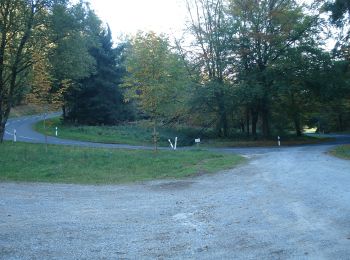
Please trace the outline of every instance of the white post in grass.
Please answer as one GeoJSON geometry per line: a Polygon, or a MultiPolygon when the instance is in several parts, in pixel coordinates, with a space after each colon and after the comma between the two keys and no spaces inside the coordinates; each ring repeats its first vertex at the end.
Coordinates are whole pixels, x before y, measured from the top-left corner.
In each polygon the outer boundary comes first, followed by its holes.
{"type": "Polygon", "coordinates": [[[175,137],[175,139],[174,150],[178,149],[177,148],[177,143],[178,137],[175,137]]]}
{"type": "Polygon", "coordinates": [[[55,135],[57,138],[58,134],[58,127],[55,127],[55,135]]]}
{"type": "Polygon", "coordinates": [[[174,147],[170,139],[168,139],[169,142],[172,149],[174,149],[174,147]]]}
{"type": "Polygon", "coordinates": [[[195,142],[198,149],[200,142],[200,138],[196,138],[198,139],[195,139],[195,142]]]}
{"type": "Polygon", "coordinates": [[[280,148],[281,145],[280,136],[278,136],[278,145],[280,148]]]}
{"type": "Polygon", "coordinates": [[[17,134],[16,129],[14,129],[13,140],[15,143],[17,140],[17,134]]]}

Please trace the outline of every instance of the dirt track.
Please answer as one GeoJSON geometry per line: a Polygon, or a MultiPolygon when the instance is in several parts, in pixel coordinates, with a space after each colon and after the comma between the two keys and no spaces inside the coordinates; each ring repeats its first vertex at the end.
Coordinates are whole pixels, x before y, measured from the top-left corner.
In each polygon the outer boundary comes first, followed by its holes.
{"type": "Polygon", "coordinates": [[[95,259],[161,259],[165,258],[188,259],[344,259],[350,259],[350,162],[332,157],[324,153],[330,146],[309,146],[298,148],[289,148],[260,154],[257,150],[248,164],[230,171],[178,181],[161,181],[119,186],[88,186],[66,185],[0,183],[0,258],[7,259],[80,259],[84,258],[95,259]]]}

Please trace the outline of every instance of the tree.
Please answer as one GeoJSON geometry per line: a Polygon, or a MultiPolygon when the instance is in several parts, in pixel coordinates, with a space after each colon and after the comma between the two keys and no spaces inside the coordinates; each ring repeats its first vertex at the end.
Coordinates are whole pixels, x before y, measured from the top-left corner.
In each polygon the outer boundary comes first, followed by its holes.
{"type": "Polygon", "coordinates": [[[97,37],[100,31],[101,26],[101,22],[87,4],[80,2],[70,7],[63,5],[58,6],[53,9],[50,21],[51,48],[48,51],[48,58],[50,65],[50,72],[52,80],[51,91],[57,94],[56,102],[61,104],[63,111],[63,117],[66,118],[65,100],[67,99],[72,89],[77,88],[78,81],[90,76],[95,70],[96,61],[89,52],[90,48],[98,46],[98,41],[97,37]]]}
{"type": "Polygon", "coordinates": [[[336,0],[334,1],[326,1],[325,6],[324,4],[324,9],[331,12],[331,18],[333,22],[340,26],[343,26],[349,22],[350,22],[350,16],[346,16],[350,14],[350,2],[346,0],[336,0]]]}
{"type": "MultiPolygon", "coordinates": [[[[41,53],[34,52],[32,56],[33,61],[33,65],[30,77],[30,92],[26,95],[26,99],[29,103],[33,104],[37,104],[41,105],[45,107],[44,124],[46,151],[47,153],[48,148],[46,128],[46,119],[48,112],[48,106],[53,106],[53,104],[57,99],[55,93],[52,93],[52,79],[50,73],[49,74],[50,69],[50,65],[45,54],[41,53]]],[[[56,108],[58,108],[60,104],[56,104],[56,108]]]]}
{"type": "Polygon", "coordinates": [[[338,30],[338,37],[334,39],[337,41],[332,53],[334,61],[333,60],[332,68],[327,75],[327,80],[322,83],[322,92],[319,96],[321,102],[327,104],[321,113],[317,115],[319,122],[327,122],[327,126],[322,127],[328,130],[333,130],[342,131],[349,128],[350,124],[348,124],[350,117],[349,111],[350,105],[349,101],[350,97],[350,87],[349,83],[350,63],[350,2],[346,0],[323,0],[324,4],[322,10],[330,13],[330,21],[332,25],[335,25],[338,30]]]}
{"type": "Polygon", "coordinates": [[[216,113],[215,118],[217,118],[217,131],[220,136],[228,137],[228,115],[227,98],[228,92],[227,79],[230,72],[228,63],[230,55],[230,33],[231,27],[225,13],[226,8],[225,1],[219,0],[195,0],[193,1],[187,1],[187,9],[190,17],[189,30],[194,37],[194,41],[191,46],[190,56],[192,57],[192,62],[202,76],[197,85],[197,92],[202,94],[194,96],[196,101],[203,106],[207,107],[209,112],[216,113]]]}
{"type": "Polygon", "coordinates": [[[290,0],[265,0],[261,1],[247,0],[230,0],[230,11],[232,18],[238,29],[238,33],[233,35],[238,49],[237,53],[236,66],[241,68],[239,75],[241,81],[247,82],[246,86],[253,85],[253,91],[256,92],[254,103],[254,111],[261,116],[262,126],[262,132],[265,137],[270,135],[270,123],[272,98],[274,78],[271,75],[271,69],[279,58],[285,55],[290,47],[296,46],[306,39],[316,34],[315,27],[317,23],[317,17],[306,15],[303,11],[303,7],[298,5],[296,1],[290,0]],[[260,90],[256,91],[257,87],[260,90]]]}
{"type": "Polygon", "coordinates": [[[295,130],[297,136],[302,136],[303,126],[307,123],[309,116],[319,108],[318,95],[320,89],[323,83],[320,79],[324,79],[324,74],[331,69],[331,59],[329,54],[323,51],[312,41],[301,44],[294,48],[289,48],[284,56],[279,58],[275,63],[274,74],[275,81],[274,84],[276,91],[274,98],[274,112],[278,112],[280,120],[285,124],[291,122],[295,130]],[[282,117],[290,121],[281,119],[282,117]]]}
{"type": "Polygon", "coordinates": [[[98,38],[98,45],[92,47],[89,51],[91,56],[95,59],[96,63],[95,72],[84,78],[78,81],[79,87],[72,89],[67,98],[67,108],[68,110],[67,119],[77,123],[93,125],[100,124],[115,124],[129,118],[128,112],[123,101],[123,94],[118,86],[122,83],[122,79],[125,70],[123,66],[118,62],[118,58],[124,50],[123,45],[118,48],[113,48],[113,44],[111,36],[111,30],[108,28],[99,33],[98,38]]]}
{"type": "Polygon", "coordinates": [[[177,103],[181,100],[180,96],[184,94],[183,90],[186,85],[186,73],[185,68],[179,56],[172,52],[167,39],[163,36],[159,36],[152,32],[147,33],[138,33],[133,39],[131,43],[131,47],[126,60],[127,74],[124,80],[124,86],[127,90],[127,98],[136,100],[141,109],[147,113],[151,118],[153,122],[153,138],[155,149],[157,149],[157,125],[159,120],[166,117],[173,117],[177,112],[177,103]]]}
{"type": "Polygon", "coordinates": [[[32,53],[34,49],[39,49],[43,48],[42,39],[45,39],[45,19],[47,12],[53,5],[55,1],[41,0],[26,1],[22,0],[1,0],[0,3],[0,141],[2,143],[6,124],[11,109],[17,97],[22,94],[25,88],[28,74],[33,62],[32,57],[32,53]]]}
{"type": "Polygon", "coordinates": [[[82,44],[80,35],[85,35],[82,31],[77,29],[81,21],[77,21],[85,15],[82,11],[79,18],[79,9],[81,12],[83,4],[71,5],[68,0],[33,0],[29,1],[19,0],[0,0],[0,7],[0,126],[0,142],[3,138],[5,125],[12,106],[13,106],[29,92],[31,93],[30,98],[35,98],[37,102],[45,97],[54,95],[57,101],[61,100],[60,94],[64,92],[61,86],[58,88],[54,86],[57,81],[61,81],[65,86],[69,85],[69,77],[62,77],[64,69],[70,72],[68,76],[73,75],[81,75],[85,73],[84,71],[91,67],[89,59],[83,59],[78,50],[84,50],[81,45],[75,44],[75,47],[68,49],[72,44],[63,44],[68,42],[72,43],[74,39],[82,44]],[[50,78],[50,86],[47,84],[38,84],[38,80],[42,80],[45,78],[50,78]],[[41,77],[37,71],[45,68],[41,77]],[[70,51],[70,55],[63,57],[62,53],[66,53],[70,51]],[[73,48],[76,53],[72,53],[73,48]],[[68,69],[68,65],[73,65],[68,69]]]}
{"type": "Polygon", "coordinates": [[[349,60],[331,60],[327,69],[316,74],[313,84],[315,89],[318,90],[315,94],[317,97],[320,104],[314,114],[314,116],[318,121],[318,126],[321,130],[332,131],[342,131],[350,129],[349,119],[350,121],[350,85],[349,60]],[[316,83],[318,87],[315,87],[316,83]]]}

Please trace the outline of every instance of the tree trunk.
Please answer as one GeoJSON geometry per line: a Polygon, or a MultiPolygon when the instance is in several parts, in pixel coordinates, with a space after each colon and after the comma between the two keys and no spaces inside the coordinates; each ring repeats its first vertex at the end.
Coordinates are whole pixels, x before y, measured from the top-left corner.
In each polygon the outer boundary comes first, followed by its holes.
{"type": "Polygon", "coordinates": [[[225,106],[222,101],[221,103],[219,100],[219,106],[220,112],[219,110],[220,121],[219,125],[220,129],[220,136],[223,137],[227,137],[228,135],[228,127],[227,114],[225,108],[225,106]]]}
{"type": "Polygon", "coordinates": [[[339,113],[338,116],[338,129],[339,131],[343,131],[344,130],[343,123],[343,118],[341,113],[339,113]]]}
{"type": "Polygon", "coordinates": [[[44,122],[44,126],[45,140],[45,150],[47,154],[48,150],[48,142],[47,127],[47,123],[46,123],[48,112],[48,108],[46,104],[45,106],[44,122]]]}
{"type": "Polygon", "coordinates": [[[228,124],[226,111],[225,111],[222,116],[222,121],[223,121],[222,123],[223,127],[223,131],[224,137],[228,137],[228,124]]]}
{"type": "MultiPolygon", "coordinates": [[[[227,114],[225,104],[225,94],[223,90],[224,89],[217,89],[215,92],[215,96],[217,104],[219,111],[218,110],[219,122],[218,128],[219,136],[222,137],[227,137],[228,135],[228,125],[227,114]]],[[[219,86],[221,87],[223,83],[222,84],[222,80],[219,80],[218,85],[219,86]]]]}
{"type": "Polygon", "coordinates": [[[262,133],[265,138],[270,136],[269,121],[269,112],[267,108],[265,107],[261,110],[262,126],[262,133]]]}
{"type": "Polygon", "coordinates": [[[252,110],[252,134],[255,140],[257,139],[257,130],[256,132],[257,128],[258,116],[258,111],[254,110],[252,110]]]}
{"type": "Polygon", "coordinates": [[[154,151],[157,152],[158,148],[157,144],[158,140],[157,133],[157,129],[156,124],[157,126],[157,122],[158,121],[154,120],[153,133],[153,139],[154,147],[154,151]]]}
{"type": "Polygon", "coordinates": [[[246,110],[246,133],[249,138],[250,135],[250,112],[248,107],[246,110]]]}
{"type": "Polygon", "coordinates": [[[224,112],[219,116],[221,117],[220,120],[221,124],[220,124],[221,126],[223,137],[227,137],[228,135],[228,130],[227,117],[226,112],[224,112]]]}
{"type": "Polygon", "coordinates": [[[0,143],[2,143],[4,138],[5,130],[6,121],[1,119],[0,126],[0,143]]]}
{"type": "Polygon", "coordinates": [[[294,122],[296,134],[298,137],[302,136],[301,124],[300,123],[299,116],[295,116],[294,118],[294,122]]]}
{"type": "Polygon", "coordinates": [[[66,120],[66,109],[65,105],[62,105],[62,109],[63,119],[66,120]]]}
{"type": "Polygon", "coordinates": [[[227,137],[228,135],[228,124],[227,115],[226,111],[221,111],[221,107],[219,113],[219,119],[216,128],[217,128],[217,132],[219,137],[227,137]]]}
{"type": "Polygon", "coordinates": [[[241,133],[245,133],[245,123],[243,117],[242,119],[241,117],[240,122],[241,133]]]}
{"type": "Polygon", "coordinates": [[[4,139],[5,131],[5,127],[9,116],[10,110],[10,108],[6,108],[6,110],[5,111],[1,110],[1,109],[5,109],[3,108],[5,107],[1,106],[0,113],[0,143],[2,143],[4,139]]]}

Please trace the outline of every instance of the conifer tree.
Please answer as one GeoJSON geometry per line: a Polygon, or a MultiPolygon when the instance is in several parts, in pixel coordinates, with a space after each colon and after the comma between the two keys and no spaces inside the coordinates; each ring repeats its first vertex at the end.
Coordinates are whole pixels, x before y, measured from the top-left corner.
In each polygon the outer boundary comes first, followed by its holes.
{"type": "Polygon", "coordinates": [[[68,102],[69,107],[68,118],[70,120],[82,124],[94,125],[101,124],[115,124],[126,119],[128,116],[124,108],[122,91],[119,88],[124,71],[123,67],[117,65],[117,56],[123,51],[123,47],[117,48],[113,48],[111,33],[110,29],[108,28],[98,35],[98,46],[95,46],[90,49],[90,55],[95,59],[96,63],[95,73],[79,81],[79,88],[73,89],[73,93],[71,93],[68,102]]]}

